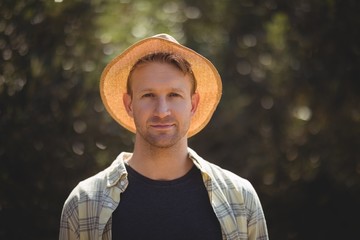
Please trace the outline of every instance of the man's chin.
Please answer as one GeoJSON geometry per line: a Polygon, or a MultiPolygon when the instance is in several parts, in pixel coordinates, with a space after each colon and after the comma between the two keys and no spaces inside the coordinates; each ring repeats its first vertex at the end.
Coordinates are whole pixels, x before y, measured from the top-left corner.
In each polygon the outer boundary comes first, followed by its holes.
{"type": "Polygon", "coordinates": [[[160,148],[168,148],[172,147],[178,143],[181,139],[181,137],[179,136],[170,135],[166,134],[158,134],[154,136],[148,136],[146,139],[149,144],[155,147],[160,148]]]}
{"type": "Polygon", "coordinates": [[[179,141],[171,140],[164,139],[158,140],[159,139],[155,140],[154,139],[150,141],[148,141],[153,147],[162,148],[170,148],[174,146],[179,141]]]}

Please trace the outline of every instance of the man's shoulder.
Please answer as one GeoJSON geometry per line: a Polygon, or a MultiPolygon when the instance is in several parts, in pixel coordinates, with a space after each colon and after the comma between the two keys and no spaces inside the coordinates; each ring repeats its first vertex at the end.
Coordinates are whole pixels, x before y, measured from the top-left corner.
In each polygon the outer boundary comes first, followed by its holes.
{"type": "Polygon", "coordinates": [[[229,170],[223,168],[213,163],[203,160],[206,165],[208,166],[208,170],[211,170],[207,173],[212,177],[218,182],[225,184],[225,185],[230,188],[235,187],[247,188],[245,189],[252,188],[252,187],[251,183],[246,179],[240,176],[229,170]]]}
{"type": "Polygon", "coordinates": [[[191,154],[199,164],[201,169],[210,177],[214,184],[216,184],[219,188],[223,190],[230,191],[234,190],[243,193],[247,192],[250,193],[254,193],[255,191],[251,183],[246,179],[238,175],[233,172],[223,168],[219,166],[204,159],[198,155],[191,149],[191,154]]]}
{"type": "Polygon", "coordinates": [[[122,164],[120,159],[119,160],[119,156],[112,164],[105,169],[86,179],[79,182],[75,188],[72,191],[68,199],[76,199],[79,201],[86,199],[90,199],[97,198],[109,187],[114,186],[120,178],[122,174],[121,169],[125,169],[125,167],[118,167],[122,164]]]}
{"type": "Polygon", "coordinates": [[[106,187],[107,177],[107,173],[109,168],[105,168],[107,169],[101,171],[90,177],[79,182],[75,189],[76,190],[80,192],[85,192],[89,193],[98,191],[103,188],[106,187]]]}
{"type": "Polygon", "coordinates": [[[98,198],[106,187],[106,171],[107,169],[104,170],[86,179],[79,182],[71,192],[66,201],[67,202],[80,202],[89,201],[89,200],[98,198]]]}
{"type": "Polygon", "coordinates": [[[225,196],[228,201],[232,202],[232,204],[237,203],[243,204],[254,207],[259,205],[258,197],[255,189],[249,180],[246,179],[228,170],[224,169],[219,166],[205,160],[208,167],[211,171],[206,173],[210,176],[212,182],[212,187],[214,192],[221,192],[225,196]]]}

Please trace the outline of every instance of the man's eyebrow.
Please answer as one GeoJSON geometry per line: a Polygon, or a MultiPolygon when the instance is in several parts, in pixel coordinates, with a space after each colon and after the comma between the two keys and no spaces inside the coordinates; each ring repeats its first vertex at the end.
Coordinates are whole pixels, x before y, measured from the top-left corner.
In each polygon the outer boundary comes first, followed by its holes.
{"type": "MultiPolygon", "coordinates": [[[[146,89],[142,89],[138,92],[142,93],[145,92],[150,92],[157,91],[153,88],[144,88],[146,89]]],[[[184,92],[184,90],[180,88],[171,88],[170,87],[169,92],[184,92]]]]}
{"type": "Polygon", "coordinates": [[[184,92],[184,90],[180,88],[171,88],[171,91],[174,92],[184,92]]]}
{"type": "Polygon", "coordinates": [[[150,92],[155,90],[151,88],[146,88],[141,90],[140,89],[140,93],[145,92],[150,92]]]}

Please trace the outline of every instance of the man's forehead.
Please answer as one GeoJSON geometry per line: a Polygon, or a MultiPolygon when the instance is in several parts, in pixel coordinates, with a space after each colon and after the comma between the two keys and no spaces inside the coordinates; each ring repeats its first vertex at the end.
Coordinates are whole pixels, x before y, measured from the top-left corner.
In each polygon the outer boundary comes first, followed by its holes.
{"type": "Polygon", "coordinates": [[[149,75],[149,77],[158,76],[165,76],[163,77],[170,76],[186,77],[190,75],[185,73],[184,73],[179,69],[175,66],[169,63],[157,62],[149,62],[142,64],[137,67],[133,70],[132,77],[133,78],[139,75],[149,75]]]}

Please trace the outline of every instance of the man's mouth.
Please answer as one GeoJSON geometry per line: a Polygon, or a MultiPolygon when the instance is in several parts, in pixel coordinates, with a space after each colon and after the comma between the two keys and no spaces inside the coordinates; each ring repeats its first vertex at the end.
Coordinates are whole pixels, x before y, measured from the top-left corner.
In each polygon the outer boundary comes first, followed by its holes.
{"type": "Polygon", "coordinates": [[[151,127],[157,129],[162,130],[166,130],[171,128],[175,126],[175,124],[169,123],[157,123],[153,124],[150,124],[151,127]]]}

